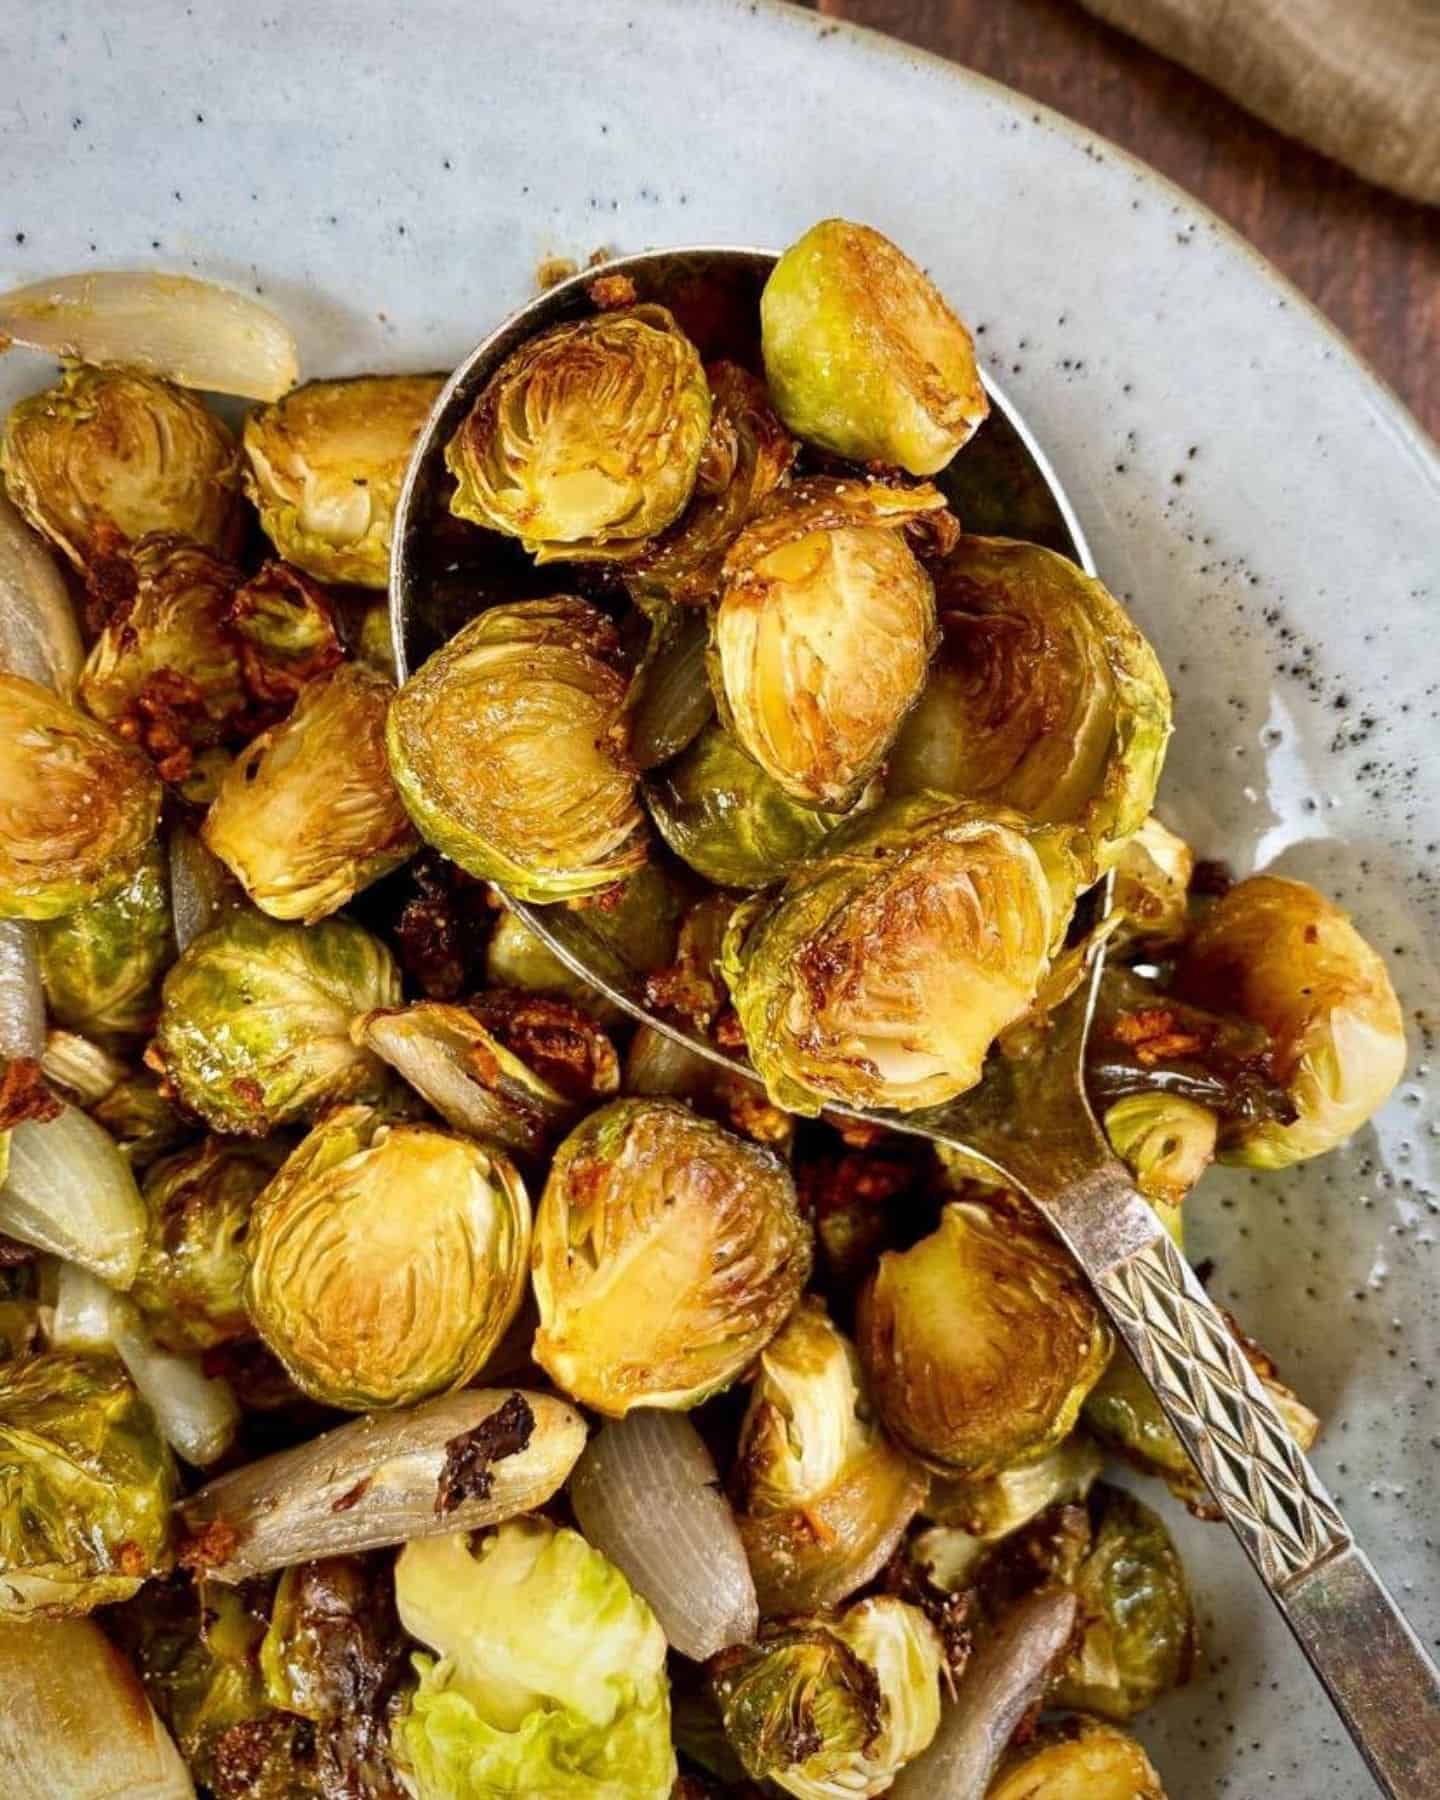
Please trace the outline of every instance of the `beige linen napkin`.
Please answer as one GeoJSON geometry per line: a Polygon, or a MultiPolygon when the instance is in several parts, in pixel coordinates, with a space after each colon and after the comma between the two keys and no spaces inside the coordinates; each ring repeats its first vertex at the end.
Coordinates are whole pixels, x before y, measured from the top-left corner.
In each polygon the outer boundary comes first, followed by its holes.
{"type": "Polygon", "coordinates": [[[1440,204],[1440,0],[1081,0],[1087,9],[1210,81],[1279,130],[1304,141],[1374,181],[1425,202],[1440,204]]]}

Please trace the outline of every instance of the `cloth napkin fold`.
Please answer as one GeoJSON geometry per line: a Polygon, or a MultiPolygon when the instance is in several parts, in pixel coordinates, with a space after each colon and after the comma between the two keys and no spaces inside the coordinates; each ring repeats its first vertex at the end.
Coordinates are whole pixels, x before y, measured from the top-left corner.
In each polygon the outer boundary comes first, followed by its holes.
{"type": "Polygon", "coordinates": [[[1440,204],[1440,0],[1081,0],[1087,9],[1200,75],[1279,130],[1309,144],[1371,180],[1429,204],[1440,204]]]}

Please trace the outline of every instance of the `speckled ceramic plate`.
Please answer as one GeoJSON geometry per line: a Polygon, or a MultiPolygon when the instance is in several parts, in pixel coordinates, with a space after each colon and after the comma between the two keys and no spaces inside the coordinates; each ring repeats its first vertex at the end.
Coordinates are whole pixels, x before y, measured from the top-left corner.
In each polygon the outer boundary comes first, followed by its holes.
{"type": "MultiPolygon", "coordinates": [[[[1405,414],[1301,299],[1211,217],[1142,166],[1032,103],[944,64],[796,11],[724,0],[272,0],[0,0],[0,279],[8,284],[75,267],[153,264],[255,286],[296,325],[308,373],[447,367],[529,290],[542,258],[678,242],[782,243],[827,213],[874,221],[925,262],[979,332],[982,351],[1052,455],[1108,578],[1157,645],[1178,691],[1177,731],[1163,795],[1166,817],[1209,854],[1306,876],[1343,900],[1392,960],[1413,1025],[1410,1074],[1373,1131],[1308,1171],[1208,1176],[1193,1207],[1193,1252],[1215,1260],[1214,1283],[1327,1421],[1318,1465],[1428,1641],[1440,1631],[1436,1560],[1440,1318],[1428,1032],[1437,1004],[1437,698],[1440,676],[1440,462],[1405,414]]],[[[1143,1725],[1174,1800],[1230,1796],[1349,1800],[1373,1790],[1226,1535],[1180,1521],[1208,1632],[1205,1673],[1143,1725]]],[[[0,362],[0,404],[38,382],[37,366],[17,355],[0,362]]]]}

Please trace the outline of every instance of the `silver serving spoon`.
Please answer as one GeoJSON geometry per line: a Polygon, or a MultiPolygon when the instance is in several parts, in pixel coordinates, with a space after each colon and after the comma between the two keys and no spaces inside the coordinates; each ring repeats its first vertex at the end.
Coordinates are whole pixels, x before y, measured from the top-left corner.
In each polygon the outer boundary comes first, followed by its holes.
{"type": "MultiPolygon", "coordinates": [[[[1036,1205],[1088,1275],[1098,1298],[1139,1365],[1228,1522],[1315,1669],[1382,1790],[1400,1800],[1435,1800],[1440,1794],[1440,1675],[1278,1415],[1232,1334],[1106,1142],[1091,1112],[1083,1079],[1084,1055],[1105,955],[1102,944],[1080,990],[1056,1015],[1038,1050],[1010,1060],[995,1057],[980,1087],[945,1106],[910,1115],[833,1110],[952,1146],[1036,1205]]],[[[775,258],[757,250],[702,247],[629,256],[577,275],[531,300],[475,349],[452,375],[421,436],[397,510],[391,573],[391,619],[401,679],[489,601],[555,592],[564,579],[497,534],[450,529],[445,520],[443,448],[500,362],[534,333],[593,310],[586,290],[598,273],[627,275],[641,299],[668,304],[708,359],[724,354],[758,367],[758,296],[775,258]]],[[[1063,551],[1093,573],[1093,559],[1059,481],[1012,405],[988,378],[992,416],[939,480],[968,528],[1025,538],[1063,551]]],[[[749,1066],[647,1009],[641,972],[625,968],[587,932],[584,912],[509,903],[567,965],[626,1012],[726,1069],[755,1079],[749,1066]]]]}

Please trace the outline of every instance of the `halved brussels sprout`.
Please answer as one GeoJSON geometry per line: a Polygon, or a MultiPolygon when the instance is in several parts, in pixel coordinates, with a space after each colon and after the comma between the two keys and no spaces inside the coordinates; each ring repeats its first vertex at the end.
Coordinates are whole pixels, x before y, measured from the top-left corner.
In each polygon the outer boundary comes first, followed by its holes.
{"type": "Polygon", "coordinates": [[[559,597],[497,606],[473,619],[401,688],[390,708],[387,736],[391,770],[406,807],[425,838],[469,873],[501,882],[522,900],[557,901],[607,888],[637,870],[646,858],[644,822],[627,753],[626,685],[614,626],[585,600],[559,597]]]}
{"type": "Polygon", "coordinates": [[[1177,976],[1177,991],[1197,1004],[1238,1013],[1266,1028],[1272,1040],[1271,1065],[1296,1108],[1293,1123],[1264,1119],[1225,1132],[1220,1160],[1256,1167],[1283,1167],[1335,1149],[1366,1123],[1387,1099],[1404,1071],[1407,1053],[1402,1012],[1384,962],[1341,909],[1306,883],[1262,874],[1236,884],[1203,918],[1188,945],[1177,976]]]}
{"type": "Polygon", "coordinates": [[[1098,1720],[1076,1719],[1043,1727],[1008,1755],[987,1794],[987,1800],[1166,1800],[1160,1778],[1140,1745],[1125,1733],[1098,1720]]]}
{"type": "Polygon", "coordinates": [[[653,1614],[616,1567],[575,1533],[537,1517],[510,1521],[485,1535],[452,1534],[407,1543],[395,1566],[395,1592],[404,1629],[439,1654],[415,1659],[421,1683],[396,1724],[395,1741],[401,1767],[419,1800],[456,1800],[460,1795],[549,1796],[556,1800],[591,1800],[611,1795],[629,1800],[669,1800],[675,1778],[664,1636],[653,1614]]]}
{"type": "Polygon", "coordinates": [[[52,1019],[73,1030],[105,1039],[143,1034],[152,1026],[158,1002],[158,980],[175,953],[165,858],[157,842],[152,840],[134,874],[112,893],[38,927],[37,940],[47,1005],[52,1019]]]}
{"type": "Polygon", "coordinates": [[[311,1117],[328,1101],[371,1097],[383,1086],[383,1065],[350,1039],[350,1024],[360,1012],[399,1001],[399,977],[386,947],[350,921],[331,919],[310,927],[279,923],[254,913],[236,912],[194,941],[165,977],[156,1037],[147,1056],[165,1075],[184,1105],[217,1131],[261,1137],[280,1124],[311,1117]]]}
{"type": "Polygon", "coordinates": [[[155,1422],[118,1359],[54,1350],[0,1367],[0,1617],[25,1618],[83,1613],[133,1594],[165,1561],[169,1540],[170,1509],[176,1496],[176,1470],[155,1422]]]}
{"type": "Polygon", "coordinates": [[[1103,1125],[1113,1151],[1127,1164],[1142,1194],[1150,1201],[1179,1243],[1179,1210],[1183,1201],[1214,1160],[1219,1121],[1212,1110],[1180,1096],[1161,1091],[1133,1094],[1115,1102],[1104,1112],[1103,1125]]]}
{"type": "Polygon", "coordinates": [[[905,1252],[886,1252],[858,1304],[857,1341],[881,1418],[898,1440],[940,1473],[982,1478],[1043,1457],[1073,1430],[1083,1402],[1109,1362],[1114,1340],[1077,1267],[1041,1221],[1016,1200],[947,1203],[936,1231],[905,1252]]]}
{"type": "Polygon", "coordinates": [[[1005,811],[988,812],[934,794],[889,802],[836,832],[821,856],[796,870],[774,901],[753,900],[735,915],[727,935],[723,967],[754,1063],[777,1105],[814,1115],[826,1099],[909,1110],[945,1101],[975,1085],[995,1037],[1029,1010],[1071,915],[1075,889],[1075,869],[1062,835],[1005,811]]]}
{"type": "Polygon", "coordinates": [[[788,1173],[775,1156],[670,1101],[621,1099],[591,1115],[560,1145],[536,1217],[533,1281],[541,1322],[533,1350],[537,1361],[566,1392],[602,1413],[621,1417],[635,1404],[686,1410],[730,1384],[778,1329],[797,1302],[811,1268],[811,1240],[788,1173]]]}
{"type": "Polygon", "coordinates": [[[251,900],[272,917],[311,923],[337,910],[358,892],[410,858],[420,843],[390,776],[385,747],[385,722],[394,685],[360,665],[349,663],[307,684],[288,719],[256,738],[233,762],[204,821],[203,841],[236,875],[251,900]]]}
{"type": "Polygon", "coordinates": [[[1120,850],[1114,861],[1115,879],[1111,905],[1124,916],[1125,923],[1112,943],[1112,955],[1119,946],[1133,942],[1149,954],[1170,952],[1182,944],[1189,930],[1189,889],[1195,873],[1195,856],[1189,845],[1151,814],[1120,850]]]}
{"type": "Polygon", "coordinates": [[[743,1425],[731,1487],[741,1538],[754,1576],[761,1612],[770,1615],[806,1612],[837,1603],[873,1577],[886,1562],[926,1493],[927,1477],[919,1467],[889,1443],[872,1417],[856,1351],[827,1318],[822,1301],[806,1298],[762,1352],[743,1425]]]}
{"type": "Polygon", "coordinates": [[[442,376],[368,376],[308,383],[249,415],[244,425],[245,491],[259,511],[263,529],[282,557],[318,579],[384,589],[387,583],[393,515],[415,443],[444,382],[442,376]]]}
{"type": "Polygon", "coordinates": [[[722,716],[746,751],[784,791],[804,805],[846,811],[879,768],[907,712],[920,695],[936,637],[933,583],[906,540],[908,533],[942,550],[953,543],[956,526],[938,490],[815,477],[774,493],[737,539],[725,558],[722,591],[712,624],[711,680],[722,716]]]}
{"type": "Polygon", "coordinates": [[[518,538],[540,563],[559,559],[623,561],[637,556],[680,515],[692,495],[711,423],[711,395],[698,354],[665,307],[640,305],[558,325],[523,344],[497,369],[444,453],[458,484],[450,506],[456,516],[518,538]]]}
{"type": "Polygon", "coordinates": [[[50,920],[110,894],[132,876],[155,830],[161,803],[161,788],[146,758],[45,688],[22,678],[0,674],[0,917],[50,920]]]}
{"type": "Polygon", "coordinates": [[[235,635],[247,686],[257,702],[268,707],[288,708],[303,692],[307,684],[342,662],[344,651],[334,605],[319,584],[282,562],[269,561],[236,590],[228,621],[235,635]]]}
{"type": "Polygon", "coordinates": [[[1096,1442],[1082,1431],[1075,1431],[1041,1458],[985,1478],[934,1480],[922,1508],[925,1516],[947,1527],[960,1528],[981,1545],[999,1540],[1018,1530],[1052,1506],[1084,1500],[1104,1464],[1096,1442]]]}
{"type": "Polygon", "coordinates": [[[319,1723],[370,1709],[398,1682],[407,1656],[396,1613],[393,1574],[386,1560],[333,1555],[285,1569],[277,1585],[259,1658],[268,1698],[279,1708],[319,1723]]]}
{"type": "Polygon", "coordinates": [[[521,1178],[504,1158],[463,1137],[427,1125],[395,1124],[374,1107],[350,1106],[331,1111],[290,1156],[254,1206],[247,1238],[247,1308],[261,1336],[301,1389],[323,1403],[353,1410],[402,1406],[464,1384],[477,1374],[511,1322],[523,1297],[530,1244],[530,1206],[521,1178]]]}
{"type": "Polygon", "coordinates": [[[886,1793],[899,1770],[928,1747],[939,1725],[942,1648],[939,1636],[920,1610],[896,1598],[884,1596],[860,1602],[838,1616],[819,1616],[762,1624],[756,1644],[722,1652],[710,1664],[712,1686],[731,1743],[752,1780],[770,1782],[801,1800],[838,1800],[886,1793]]]}
{"type": "Polygon", "coordinates": [[[1067,558],[1033,544],[967,535],[932,571],[942,635],[940,653],[924,694],[902,729],[886,776],[891,794],[930,789],[973,801],[1011,806],[1040,822],[1073,825],[1084,835],[1088,872],[1103,871],[1149,814],[1171,727],[1169,689],[1157,657],[1117,600],[1067,558]]]}
{"type": "Polygon", "coordinates": [[[157,532],[178,534],[205,548],[225,552],[233,546],[238,526],[239,454],[230,431],[195,396],[156,377],[124,368],[70,367],[55,386],[24,399],[11,409],[0,442],[0,470],[11,498],[32,526],[57,545],[79,569],[116,533],[133,540],[157,532]]]}
{"type": "Polygon", "coordinates": [[[813,225],[776,263],[760,299],[765,374],[779,414],[797,435],[854,461],[892,464],[920,476],[941,470],[986,418],[989,409],[969,332],[922,269],[877,230],[838,218],[813,225]]]}

